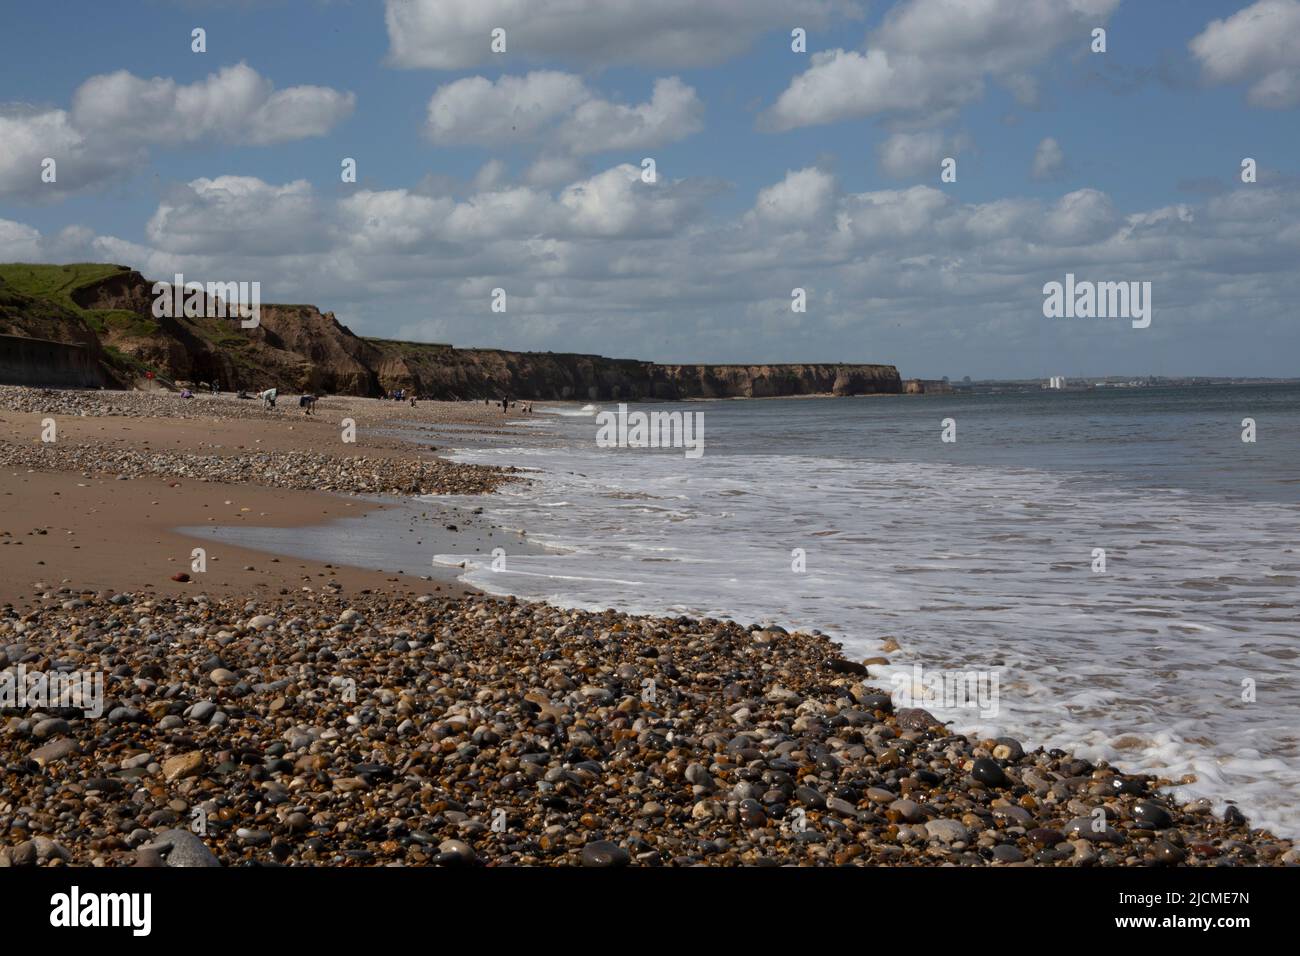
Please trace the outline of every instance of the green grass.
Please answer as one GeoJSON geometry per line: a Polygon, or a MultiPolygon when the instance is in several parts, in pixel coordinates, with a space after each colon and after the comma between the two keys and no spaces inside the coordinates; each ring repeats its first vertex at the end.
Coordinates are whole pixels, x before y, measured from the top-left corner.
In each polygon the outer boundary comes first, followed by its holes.
{"type": "Polygon", "coordinates": [[[0,265],[0,277],[9,290],[39,298],[55,299],[60,304],[77,311],[81,311],[71,299],[71,293],[80,288],[118,273],[128,271],[127,267],[110,264],[84,263],[61,265],[10,263],[0,265]]]}
{"type": "MultiPolygon", "coordinates": [[[[77,290],[114,275],[129,271],[127,267],[111,264],[87,263],[56,265],[5,263],[0,265],[0,314],[8,310],[15,319],[22,315],[45,320],[74,321],[78,318],[97,335],[113,334],[129,337],[147,337],[157,333],[161,327],[152,317],[121,309],[95,310],[82,308],[71,298],[77,290]]],[[[114,371],[129,380],[154,369],[112,345],[102,342],[106,364],[114,371]]]]}
{"type": "Polygon", "coordinates": [[[364,337],[363,340],[382,349],[394,350],[399,352],[412,353],[435,350],[439,351],[453,349],[453,345],[440,343],[413,342],[371,337],[364,337]]]}
{"type": "Polygon", "coordinates": [[[121,373],[125,373],[129,377],[138,377],[153,369],[132,356],[119,350],[114,346],[108,345],[103,348],[109,364],[121,373]]]}
{"type": "Polygon", "coordinates": [[[23,303],[22,308],[36,317],[53,318],[57,310],[42,308],[42,303],[49,303],[71,312],[99,335],[114,332],[129,336],[149,336],[159,331],[159,325],[151,319],[126,310],[94,310],[81,308],[72,298],[72,294],[79,289],[114,275],[131,270],[119,265],[88,263],[56,265],[9,263],[0,265],[0,293],[15,293],[35,301],[23,303]]]}
{"type": "Polygon", "coordinates": [[[82,310],[82,317],[93,330],[100,334],[112,332],[131,337],[148,337],[157,333],[161,327],[157,321],[127,310],[82,310]]]}

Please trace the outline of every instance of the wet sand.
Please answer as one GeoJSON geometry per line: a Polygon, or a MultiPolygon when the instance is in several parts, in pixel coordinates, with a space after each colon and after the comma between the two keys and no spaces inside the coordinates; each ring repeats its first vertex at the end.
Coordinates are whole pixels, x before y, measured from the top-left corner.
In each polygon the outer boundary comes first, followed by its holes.
{"type": "Polygon", "coordinates": [[[481,475],[437,459],[430,446],[437,443],[439,425],[480,428],[488,434],[511,427],[499,412],[473,403],[422,403],[417,406],[354,398],[325,399],[312,418],[284,405],[274,411],[230,397],[192,401],[146,393],[50,392],[4,388],[0,398],[11,403],[0,416],[0,603],[29,603],[37,583],[86,591],[127,591],[169,595],[277,594],[324,587],[398,594],[464,594],[467,589],[456,581],[457,568],[432,565],[433,553],[468,553],[489,542],[487,527],[463,533],[448,531],[441,510],[426,507],[400,518],[405,531],[428,544],[429,556],[419,567],[405,559],[407,574],[397,574],[398,561],[381,571],[373,553],[357,567],[344,541],[336,561],[291,556],[294,537],[262,531],[256,548],[239,539],[241,530],[304,528],[409,506],[396,501],[310,490],[314,476],[276,473],[259,476],[292,485],[298,476],[309,489],[201,480],[204,469],[257,455],[307,454],[340,461],[361,455],[378,476],[373,491],[383,491],[383,478],[417,458],[445,471],[431,472],[426,480],[460,492],[457,475],[467,475],[464,491],[477,487],[481,475]],[[140,473],[132,457],[143,453],[176,456],[200,476],[164,477],[140,473]],[[79,465],[76,470],[23,467],[51,451],[79,465]],[[389,430],[413,421],[425,443],[418,447],[393,436],[389,430]],[[356,442],[342,442],[340,421],[347,416],[357,424],[356,442]],[[58,435],[52,447],[40,442],[44,421],[54,418],[58,435]],[[194,547],[206,548],[206,571],[192,566],[194,547]],[[185,534],[208,526],[225,529],[221,536],[185,534]],[[156,417],[165,411],[192,417],[156,417]],[[189,581],[172,581],[176,574],[189,574],[189,581]]]}

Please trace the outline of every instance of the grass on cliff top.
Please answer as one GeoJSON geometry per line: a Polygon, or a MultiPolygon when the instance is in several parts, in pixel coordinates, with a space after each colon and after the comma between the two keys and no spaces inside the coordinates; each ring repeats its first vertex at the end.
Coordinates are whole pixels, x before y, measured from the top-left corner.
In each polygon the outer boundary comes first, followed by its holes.
{"type": "Polygon", "coordinates": [[[81,311],[71,299],[71,293],[77,289],[121,272],[129,271],[127,267],[111,264],[83,263],[60,265],[6,263],[0,265],[0,279],[8,289],[37,298],[54,299],[60,304],[77,311],[81,311]]]}
{"type": "Polygon", "coordinates": [[[432,350],[442,351],[452,349],[453,345],[442,343],[414,342],[372,337],[364,337],[364,341],[380,348],[409,354],[432,350]]]}
{"type": "Polygon", "coordinates": [[[160,327],[152,318],[126,310],[93,310],[80,307],[71,296],[79,289],[117,274],[130,271],[127,267],[113,264],[83,263],[60,265],[10,263],[0,265],[0,292],[9,292],[27,296],[36,301],[28,307],[38,309],[37,303],[50,302],[79,316],[89,328],[100,335],[112,333],[133,337],[147,337],[156,333],[160,327]]]}

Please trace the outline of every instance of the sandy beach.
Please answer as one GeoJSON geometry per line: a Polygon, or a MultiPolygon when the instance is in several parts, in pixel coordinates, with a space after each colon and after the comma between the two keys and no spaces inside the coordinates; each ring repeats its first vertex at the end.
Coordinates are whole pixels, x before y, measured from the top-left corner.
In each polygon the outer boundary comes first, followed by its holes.
{"type": "MultiPolygon", "coordinates": [[[[377,432],[392,419],[433,427],[440,423],[482,426],[488,434],[503,427],[501,410],[468,403],[428,403],[415,407],[339,396],[320,403],[314,416],[304,416],[286,402],[268,412],[255,402],[204,396],[188,402],[167,394],[38,391],[0,387],[0,490],[6,517],[0,530],[0,602],[22,603],[36,592],[32,585],[179,595],[201,590],[214,595],[257,594],[333,584],[350,592],[364,589],[424,593],[430,588],[422,579],[279,557],[224,544],[203,574],[191,573],[192,548],[207,544],[173,532],[177,527],[210,524],[288,528],[319,524],[385,507],[354,493],[410,492],[414,480],[422,493],[475,492],[509,477],[469,466],[452,466],[430,455],[413,455],[413,446],[377,432]],[[358,423],[356,443],[341,442],[339,420],[350,417],[358,423]],[[51,417],[57,424],[57,441],[41,443],[42,422],[51,417]],[[172,581],[174,574],[190,574],[189,582],[172,581]]],[[[464,593],[449,571],[431,568],[435,588],[464,593]]]]}
{"type": "MultiPolygon", "coordinates": [[[[884,659],[850,660],[826,637],[721,621],[573,611],[471,593],[446,569],[406,576],[206,542],[206,571],[192,570],[192,551],[202,540],[175,529],[205,525],[304,528],[389,507],[366,496],[487,492],[527,472],[451,463],[389,434],[399,422],[416,422],[435,446],[441,428],[474,428],[488,439],[513,427],[500,410],[473,403],[420,403],[417,408],[367,399],[325,399],[314,417],[225,398],[4,388],[0,398],[0,666],[28,672],[98,674],[103,682],[100,714],[61,702],[5,701],[0,743],[5,755],[0,865],[232,865],[247,861],[342,865],[798,865],[1199,866],[1295,863],[1298,851],[1232,811],[1220,819],[1205,801],[1179,805],[1158,793],[1167,782],[1009,738],[982,740],[955,734],[922,709],[897,709],[870,670],[884,659]],[[339,439],[343,417],[357,423],[356,443],[339,439]],[[50,417],[58,428],[55,442],[40,441],[50,417]]],[[[429,518],[429,542],[452,533],[429,518]]]]}

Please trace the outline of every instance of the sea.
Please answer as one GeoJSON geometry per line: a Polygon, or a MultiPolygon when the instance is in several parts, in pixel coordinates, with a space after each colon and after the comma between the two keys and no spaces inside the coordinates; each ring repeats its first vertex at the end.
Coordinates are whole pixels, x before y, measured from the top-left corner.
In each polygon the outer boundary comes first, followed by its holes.
{"type": "Polygon", "coordinates": [[[703,428],[703,453],[693,458],[681,448],[601,447],[601,413],[618,412],[617,403],[541,405],[515,439],[462,442],[456,460],[527,467],[532,480],[462,504],[485,508],[494,525],[526,533],[531,553],[442,554],[435,561],[464,568],[462,579],[486,591],[583,608],[724,618],[824,633],[854,658],[887,657],[871,669],[874,684],[907,695],[961,732],[1018,739],[1176,781],[1175,796],[1234,803],[1257,825],[1294,839],[1300,832],[1300,386],[1069,389],[980,395],[730,400],[628,406],[629,411],[690,413],[703,428]]]}

